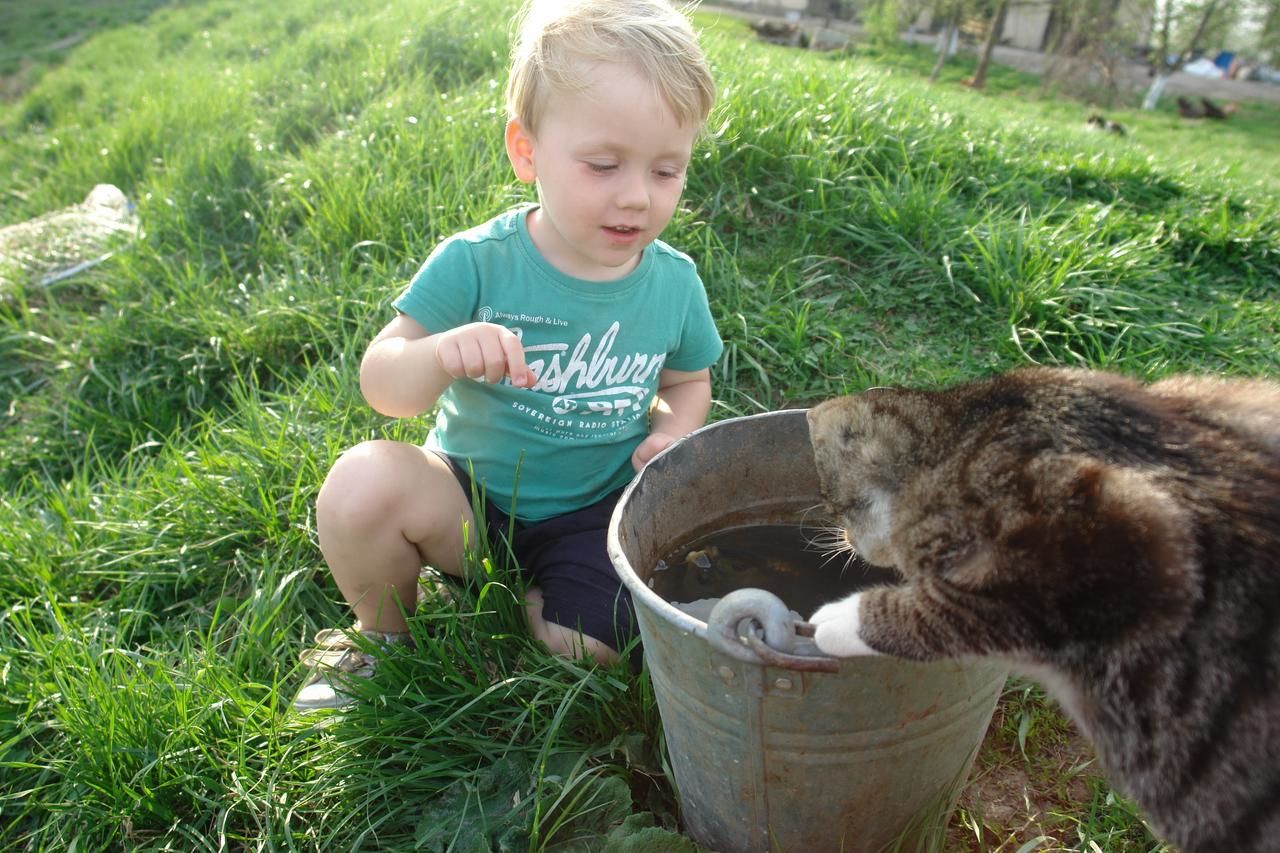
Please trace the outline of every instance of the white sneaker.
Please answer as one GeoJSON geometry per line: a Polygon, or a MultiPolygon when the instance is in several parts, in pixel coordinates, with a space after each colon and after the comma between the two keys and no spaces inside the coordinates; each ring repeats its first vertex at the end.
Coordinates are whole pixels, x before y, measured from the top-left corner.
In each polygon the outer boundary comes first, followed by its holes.
{"type": "Polygon", "coordinates": [[[453,593],[443,575],[431,568],[424,566],[419,575],[416,598],[417,608],[422,609],[428,605],[440,608],[451,606],[454,602],[453,593]]]}
{"type": "Polygon", "coordinates": [[[301,662],[313,668],[293,701],[293,708],[298,711],[346,708],[358,699],[351,690],[351,679],[371,679],[376,666],[376,658],[363,649],[354,636],[359,633],[370,642],[384,648],[392,644],[409,644],[411,635],[361,630],[358,623],[351,629],[325,629],[315,635],[315,647],[300,653],[301,662]]]}

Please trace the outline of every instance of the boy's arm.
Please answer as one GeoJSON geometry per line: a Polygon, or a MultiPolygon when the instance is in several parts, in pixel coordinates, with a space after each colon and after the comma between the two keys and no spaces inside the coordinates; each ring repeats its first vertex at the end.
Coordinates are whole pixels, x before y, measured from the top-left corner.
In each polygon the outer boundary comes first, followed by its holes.
{"type": "Polygon", "coordinates": [[[375,337],[366,350],[360,365],[360,388],[368,404],[381,414],[393,417],[413,417],[428,410],[453,380],[440,364],[435,355],[436,343],[425,328],[406,315],[400,314],[388,323],[375,337]]]}
{"type": "Polygon", "coordinates": [[[665,369],[660,375],[659,387],[650,411],[650,435],[637,446],[631,457],[633,466],[637,472],[656,454],[679,438],[704,425],[711,406],[712,392],[709,368],[688,372],[665,369]]]}
{"type": "Polygon", "coordinates": [[[532,374],[528,371],[519,339],[508,329],[495,324],[473,323],[433,335],[408,315],[400,314],[382,329],[367,348],[360,366],[360,388],[367,402],[379,413],[393,417],[414,417],[430,409],[448,386],[456,379],[466,377],[476,381],[498,382],[507,374],[518,388],[532,383],[532,374]]]}

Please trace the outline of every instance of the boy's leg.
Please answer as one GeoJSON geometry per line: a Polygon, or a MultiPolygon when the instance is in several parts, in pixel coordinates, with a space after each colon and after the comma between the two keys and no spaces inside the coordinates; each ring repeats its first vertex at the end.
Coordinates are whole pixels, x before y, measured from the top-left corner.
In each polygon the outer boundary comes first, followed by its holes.
{"type": "MultiPolygon", "coordinates": [[[[532,633],[554,653],[574,657],[587,655],[602,663],[617,661],[618,651],[636,635],[635,609],[607,553],[607,527],[621,489],[596,504],[576,512],[530,526],[517,533],[513,552],[532,581],[526,593],[528,619],[532,633]]],[[[638,654],[631,663],[639,665],[638,654]]]]}
{"type": "Polygon", "coordinates": [[[472,531],[476,530],[470,503],[448,465],[434,453],[417,446],[391,441],[368,441],[342,454],[327,476],[317,499],[316,520],[320,547],[335,582],[350,605],[363,630],[401,634],[408,630],[402,612],[414,612],[419,574],[424,562],[450,575],[461,576],[463,568],[463,522],[472,531]]]}
{"type": "MultiPolygon", "coordinates": [[[[407,641],[407,628],[402,611],[411,612],[416,607],[420,569],[424,562],[453,575],[462,573],[463,523],[473,523],[469,502],[448,464],[435,454],[409,444],[375,440],[357,446],[340,457],[325,480],[317,500],[317,527],[321,548],[335,581],[354,611],[359,631],[372,643],[384,646],[407,641]]],[[[312,668],[292,704],[299,711],[342,708],[350,704],[358,693],[352,680],[372,677],[377,659],[347,629],[330,629],[317,634],[316,647],[303,653],[302,660],[312,668]]]]}
{"type": "Polygon", "coordinates": [[[546,646],[553,654],[575,658],[589,656],[599,663],[612,663],[618,660],[618,651],[593,637],[543,618],[544,598],[541,589],[535,586],[526,588],[526,614],[532,635],[546,646]]]}

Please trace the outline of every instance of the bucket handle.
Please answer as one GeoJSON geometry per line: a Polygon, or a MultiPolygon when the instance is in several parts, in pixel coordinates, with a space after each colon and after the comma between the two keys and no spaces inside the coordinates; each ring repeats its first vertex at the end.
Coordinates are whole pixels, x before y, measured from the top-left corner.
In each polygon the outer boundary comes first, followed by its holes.
{"type": "Polygon", "coordinates": [[[833,673],[839,670],[838,660],[830,657],[811,657],[793,654],[797,636],[813,637],[814,625],[793,621],[789,610],[781,600],[767,590],[744,588],[727,593],[713,608],[707,619],[707,641],[714,649],[743,662],[766,665],[790,670],[833,673]]]}

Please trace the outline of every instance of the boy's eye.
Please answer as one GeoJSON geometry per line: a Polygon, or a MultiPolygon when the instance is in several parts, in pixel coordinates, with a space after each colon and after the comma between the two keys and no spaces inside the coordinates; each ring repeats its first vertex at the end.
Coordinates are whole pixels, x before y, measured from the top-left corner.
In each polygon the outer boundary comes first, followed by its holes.
{"type": "Polygon", "coordinates": [[[658,177],[666,179],[677,179],[681,177],[680,171],[672,169],[663,169],[655,171],[658,177]]]}
{"type": "Polygon", "coordinates": [[[589,162],[586,164],[591,171],[597,173],[606,173],[615,170],[617,165],[613,164],[608,164],[589,162]]]}

